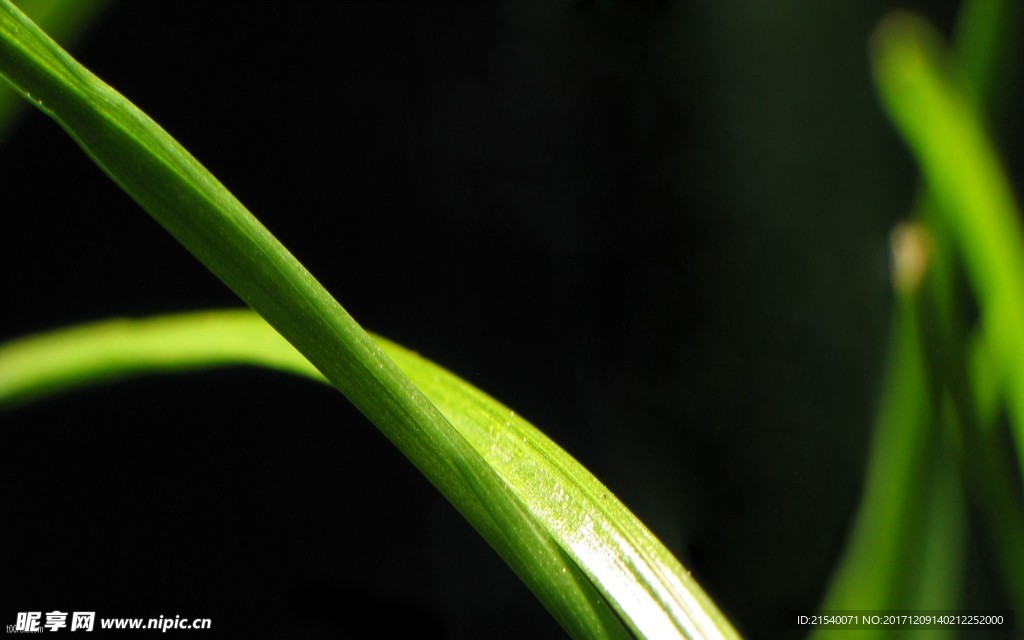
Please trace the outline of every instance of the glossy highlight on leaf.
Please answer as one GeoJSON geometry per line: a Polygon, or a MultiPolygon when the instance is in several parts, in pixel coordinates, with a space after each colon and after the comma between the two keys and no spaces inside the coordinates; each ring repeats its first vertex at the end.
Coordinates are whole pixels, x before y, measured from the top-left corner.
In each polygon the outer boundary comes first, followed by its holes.
{"type": "MultiPolygon", "coordinates": [[[[175,140],[137,108],[73,59],[6,0],[0,0],[0,73],[37,107],[51,116],[118,185],[224,283],[269,323],[257,329],[255,315],[234,318],[250,330],[285,339],[271,349],[279,356],[288,343],[380,429],[488,541],[574,637],[735,637],[735,630],[668,551],[571,458],[514,415],[441,370],[394,345],[380,344],[364,331],[284,246],[175,140]]],[[[72,365],[79,368],[69,380],[95,379],[140,366],[132,335],[146,337],[145,327],[128,324],[82,328],[83,334],[60,336],[61,345],[29,354],[16,344],[5,350],[4,382],[16,389],[18,375],[72,365]],[[104,342],[114,348],[100,355],[95,346],[104,342]]],[[[153,368],[178,368],[197,341],[189,328],[172,349],[150,345],[153,368]]],[[[222,335],[205,344],[211,351],[191,356],[207,365],[232,361],[250,344],[233,345],[222,335]]],[[[24,398],[54,383],[39,380],[16,393],[24,398]]],[[[277,364],[296,371],[304,368],[286,356],[277,364]]],[[[174,322],[149,326],[174,332],[182,328],[174,322]]],[[[223,318],[206,329],[215,336],[223,318]]]]}
{"type": "MultiPolygon", "coordinates": [[[[648,610],[640,625],[646,637],[664,637],[673,630],[659,622],[663,610],[680,619],[699,616],[711,603],[701,598],[679,598],[683,586],[673,584],[684,569],[600,482],[532,425],[473,386],[418,355],[378,336],[374,338],[386,353],[425,394],[496,471],[540,522],[544,522],[554,543],[566,554],[562,569],[583,589],[592,581],[613,594],[615,600],[630,600],[648,610]]],[[[37,399],[78,386],[145,374],[188,371],[218,366],[254,365],[300,375],[325,383],[323,376],[256,314],[246,310],[224,310],[129,320],[111,320],[24,338],[0,346],[0,407],[37,399]]],[[[689,632],[700,638],[704,632],[696,626],[689,632]]],[[[704,625],[717,624],[708,617],[704,625]]]]}

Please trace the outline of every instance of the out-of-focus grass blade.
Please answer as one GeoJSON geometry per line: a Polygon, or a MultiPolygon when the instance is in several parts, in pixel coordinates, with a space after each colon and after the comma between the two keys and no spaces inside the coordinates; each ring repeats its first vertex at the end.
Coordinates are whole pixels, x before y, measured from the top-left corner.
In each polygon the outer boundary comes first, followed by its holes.
{"type": "MultiPolygon", "coordinates": [[[[977,298],[981,318],[980,336],[970,341],[952,326],[956,320],[939,311],[930,326],[932,358],[929,369],[950,402],[954,440],[958,449],[961,474],[977,513],[982,516],[987,541],[997,560],[1008,600],[1024,611],[1024,507],[1020,499],[1020,477],[1014,475],[1014,465],[993,436],[994,402],[1006,402],[1016,446],[1017,469],[1024,467],[1024,234],[1016,201],[987,132],[974,90],[991,95],[993,79],[982,67],[995,65],[993,53],[970,41],[971,29],[961,30],[961,45],[971,51],[968,68],[959,65],[944,48],[938,33],[924,20],[904,12],[890,15],[878,29],[873,42],[874,72],[882,99],[892,119],[917,158],[934,201],[931,218],[935,230],[964,265],[977,298]],[[976,72],[982,81],[971,81],[976,72]]],[[[974,28],[998,44],[1000,30],[993,23],[1005,13],[988,7],[965,14],[980,26],[974,28]]]]}
{"type": "MultiPolygon", "coordinates": [[[[510,492],[509,483],[409,379],[383,350],[275,238],[177,142],[137,108],[68,55],[6,0],[0,0],[0,73],[37,106],[56,120],[107,174],[196,257],[277,330],[397,446],[493,546],[570,633],[578,637],[618,637],[626,633],[623,626],[644,637],[734,637],[732,627],[667,550],[648,535],[637,535],[632,522],[608,522],[603,502],[576,503],[566,493],[510,492]],[[576,563],[592,582],[581,585],[567,564],[576,563]]],[[[553,466],[544,456],[564,462],[545,448],[515,464],[539,482],[553,466]]],[[[462,400],[467,410],[474,407],[471,396],[462,400]]],[[[497,443],[504,435],[501,431],[492,434],[497,443]]]]}
{"type": "MultiPolygon", "coordinates": [[[[888,373],[875,430],[863,498],[843,556],[820,610],[825,611],[938,610],[955,608],[960,570],[960,545],[964,532],[964,508],[949,464],[943,467],[929,444],[941,439],[928,399],[921,347],[911,298],[901,299],[890,338],[888,373]],[[952,486],[952,493],[936,491],[952,486]]],[[[857,637],[880,639],[898,637],[898,629],[856,630],[857,637]]],[[[820,628],[812,635],[816,639],[843,637],[851,631],[832,631],[820,628]]]]}
{"type": "MultiPolygon", "coordinates": [[[[842,560],[835,570],[822,610],[957,609],[959,603],[967,511],[959,479],[971,484],[970,498],[981,502],[991,538],[1004,562],[1018,556],[1016,547],[1005,540],[1015,532],[1013,514],[1004,514],[1003,523],[993,519],[993,511],[1005,505],[1006,487],[976,482],[977,461],[964,464],[963,455],[949,455],[949,448],[965,442],[956,436],[956,414],[946,409],[945,392],[929,382],[923,349],[934,348],[920,333],[923,326],[933,325],[948,340],[959,341],[959,354],[969,354],[970,390],[977,415],[970,425],[959,424],[959,429],[991,426],[994,422],[998,397],[988,342],[982,332],[969,340],[965,339],[958,279],[955,231],[942,223],[935,194],[923,188],[911,219],[919,222],[902,225],[894,235],[894,282],[897,298],[891,334],[884,395],[877,418],[864,493],[842,560]],[[911,237],[931,236],[926,246],[899,243],[899,236],[911,237]],[[923,314],[918,305],[927,298],[930,314],[923,314]],[[933,427],[940,422],[953,423],[945,430],[933,427]],[[926,278],[930,286],[920,287],[926,278]]],[[[1006,0],[969,0],[962,4],[954,40],[965,82],[969,82],[978,108],[992,111],[997,107],[1001,73],[1006,67],[1021,6],[1006,0]]],[[[876,638],[899,637],[899,630],[858,631],[876,638]]],[[[1010,593],[1020,591],[1011,575],[1007,582],[1010,593]]],[[[828,637],[827,631],[815,634],[815,638],[828,637]]]]}
{"type": "Polygon", "coordinates": [[[964,310],[942,309],[941,298],[956,298],[956,294],[940,290],[922,298],[932,317],[921,321],[934,397],[942,399],[962,481],[1000,574],[1007,599],[1018,610],[1024,610],[1024,507],[1012,459],[998,440],[995,416],[1000,402],[1008,403],[1020,461],[1023,449],[1021,362],[1008,363],[1004,349],[1020,348],[1024,284],[1024,236],[1014,199],[984,125],[984,110],[993,111],[999,67],[1007,64],[999,54],[1019,31],[1012,17],[1021,11],[1019,3],[989,1],[965,4],[957,35],[960,56],[954,59],[929,24],[908,14],[894,14],[881,25],[874,41],[876,81],[892,118],[918,157],[933,198],[925,217],[946,249],[936,255],[947,276],[940,286],[952,291],[957,285],[948,275],[954,262],[963,262],[978,297],[982,324],[972,338],[962,328],[964,310]],[[894,110],[909,97],[903,107],[937,128],[912,134],[906,130],[908,114],[894,110]],[[939,191],[935,181],[948,179],[959,163],[979,164],[957,179],[963,182],[939,191]],[[998,275],[1001,281],[989,284],[989,292],[980,291],[985,272],[998,275]],[[998,244],[999,256],[971,255],[982,247],[998,244]],[[915,99],[929,103],[932,114],[918,113],[915,99]],[[901,83],[919,86],[900,96],[901,83]],[[963,238],[967,227],[973,227],[975,240],[963,238]],[[922,156],[927,153],[939,155],[929,161],[922,156]]]}
{"type": "Polygon", "coordinates": [[[886,110],[916,156],[930,191],[935,195],[937,212],[943,224],[948,225],[979,301],[984,330],[991,341],[991,355],[1008,404],[1019,460],[1024,463],[1024,237],[1014,196],[976,109],[960,87],[937,34],[925,21],[909,13],[895,13],[886,18],[873,39],[873,68],[886,110]]]}
{"type": "MultiPolygon", "coordinates": [[[[697,614],[713,605],[698,595],[693,601],[676,601],[684,585],[673,585],[685,571],[651,534],[598,480],[532,425],[479,390],[435,364],[383,338],[375,337],[376,342],[426,395],[497,472],[539,521],[545,522],[553,542],[567,553],[563,570],[585,586],[592,580],[613,590],[616,600],[631,600],[646,608],[685,608],[697,614]]],[[[0,346],[0,408],[86,385],[149,373],[188,371],[226,365],[257,365],[327,382],[320,373],[260,317],[248,310],[225,310],[156,317],[140,320],[111,320],[24,338],[0,346]]],[[[674,635],[672,630],[645,626],[647,637],[659,638],[674,635]]],[[[704,629],[693,627],[690,637],[699,637],[718,622],[707,620],[704,629]]],[[[656,621],[661,612],[650,610],[650,621],[656,621]]]]}
{"type": "Polygon", "coordinates": [[[72,389],[116,380],[133,375],[187,371],[222,366],[248,364],[303,375],[326,383],[322,375],[288,343],[250,311],[227,311],[151,317],[143,320],[115,319],[56,330],[34,336],[17,339],[0,346],[0,407],[10,407],[37,400],[72,389]]]}
{"type": "Polygon", "coordinates": [[[986,115],[999,114],[1007,103],[1005,94],[1014,83],[1006,82],[1007,72],[1014,72],[1014,64],[1021,52],[1021,44],[1019,40],[1021,15],[1024,5],[1015,0],[965,0],[961,5],[953,39],[953,46],[959,66],[965,74],[962,80],[970,86],[977,108],[986,115]]]}
{"type": "MultiPolygon", "coordinates": [[[[18,0],[17,6],[56,41],[67,47],[72,46],[88,27],[93,24],[109,4],[109,0],[18,0]]],[[[0,84],[0,142],[8,134],[17,115],[28,106],[23,98],[13,89],[5,84],[0,84]]]]}

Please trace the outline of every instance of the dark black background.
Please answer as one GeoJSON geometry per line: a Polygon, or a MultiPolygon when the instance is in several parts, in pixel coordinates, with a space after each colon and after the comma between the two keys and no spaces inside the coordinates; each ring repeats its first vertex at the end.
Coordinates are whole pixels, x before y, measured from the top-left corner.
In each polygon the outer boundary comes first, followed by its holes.
{"type": "MultiPolygon", "coordinates": [[[[746,635],[768,638],[794,633],[788,615],[817,605],[854,509],[881,374],[888,313],[886,233],[911,202],[915,170],[876,104],[868,70],[866,40],[890,2],[443,2],[245,3],[148,0],[115,4],[75,50],[81,60],[166,127],[273,231],[361,323],[446,365],[532,420],[592,470],[668,544],[746,635]]],[[[0,414],[4,430],[2,602],[14,610],[96,610],[100,616],[209,616],[219,632],[382,638],[391,629],[413,629],[417,638],[561,637],[561,630],[482,541],[390,445],[334,391],[265,371],[233,370],[141,380],[85,391],[0,414]]],[[[239,301],[102,175],[51,120],[28,112],[0,154],[4,193],[0,238],[1,338],[93,319],[237,305],[239,301]]],[[[948,32],[956,3],[915,5],[948,32]]]]}

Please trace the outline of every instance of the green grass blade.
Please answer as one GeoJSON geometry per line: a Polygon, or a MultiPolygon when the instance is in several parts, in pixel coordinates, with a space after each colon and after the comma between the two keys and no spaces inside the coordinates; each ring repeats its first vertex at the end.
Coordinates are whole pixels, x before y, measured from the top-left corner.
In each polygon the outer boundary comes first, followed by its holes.
{"type": "Polygon", "coordinates": [[[1024,232],[1020,227],[1020,213],[1006,177],[976,109],[947,66],[939,38],[928,24],[910,14],[898,13],[888,17],[874,37],[873,50],[874,73],[886,109],[917,158],[929,188],[935,197],[938,215],[949,228],[979,301],[985,331],[990,341],[997,378],[1002,383],[1009,409],[1019,462],[1024,462],[1024,232]]]}
{"type": "Polygon", "coordinates": [[[1006,102],[1004,93],[1010,83],[1006,82],[1008,71],[1012,71],[1013,64],[1020,52],[1019,39],[1022,4],[1014,0],[966,0],[961,5],[953,39],[953,46],[959,64],[965,73],[964,81],[969,84],[977,106],[987,114],[999,113],[1006,102]]]}
{"type": "MultiPolygon", "coordinates": [[[[904,298],[894,318],[885,391],[879,410],[860,509],[850,534],[850,539],[821,608],[825,611],[920,609],[951,609],[957,595],[939,586],[958,583],[958,546],[944,547],[942,543],[958,543],[963,533],[964,508],[958,494],[936,494],[935,486],[948,486],[952,470],[937,463],[931,443],[942,435],[935,427],[925,381],[924,363],[912,301],[904,298]],[[950,565],[939,581],[928,578],[926,571],[938,563],[950,565]],[[931,545],[923,545],[922,540],[932,540],[936,532],[945,536],[931,545]],[[936,517],[944,519],[942,531],[932,530],[936,517]]],[[[896,630],[857,631],[866,638],[897,637],[896,630]]],[[[842,637],[842,632],[818,631],[814,638],[842,637]]]]}
{"type": "Polygon", "coordinates": [[[144,320],[115,319],[68,328],[19,339],[0,346],[0,408],[43,399],[70,389],[107,382],[145,373],[192,371],[212,367],[247,364],[293,373],[326,382],[322,375],[289,344],[262,321],[254,320],[251,311],[220,311],[148,318],[144,320]]]}
{"type": "MultiPolygon", "coordinates": [[[[995,48],[1009,30],[1000,28],[999,18],[1011,10],[992,4],[966,12],[960,44],[970,53],[961,67],[947,53],[936,31],[926,21],[906,13],[894,13],[883,22],[874,38],[874,71],[888,113],[916,156],[933,197],[929,219],[946,249],[937,256],[948,273],[954,256],[962,261],[978,299],[981,319],[980,336],[970,339],[964,336],[953,313],[933,305],[932,321],[923,323],[931,357],[928,368],[935,381],[936,395],[948,399],[963,482],[984,523],[984,533],[1000,567],[1007,599],[1018,609],[1024,606],[1024,575],[1019,570],[1024,562],[1024,510],[1012,459],[1007,458],[993,427],[996,401],[1006,402],[1016,446],[1017,469],[1024,463],[1024,234],[1016,201],[986,130],[977,97],[993,94],[993,75],[985,71],[996,66],[995,48]],[[972,31],[991,38],[987,48],[969,38],[972,31]]],[[[943,287],[952,287],[952,279],[946,276],[943,287]]]]}
{"type": "MultiPolygon", "coordinates": [[[[38,107],[55,119],[107,174],[198,259],[282,335],[391,440],[456,507],[526,582],[571,634],[581,637],[622,635],[618,617],[637,635],[651,637],[731,637],[735,632],[690,577],[661,545],[648,536],[629,538],[630,524],[604,521],[602,508],[594,511],[551,495],[526,494],[526,500],[544,500],[543,504],[527,504],[469,442],[295,258],[245,208],[179,144],[137,108],[70,57],[6,0],[0,0],[0,72],[38,107]],[[562,547],[553,543],[559,522],[536,517],[543,511],[583,523],[582,531],[562,532],[572,543],[562,547]],[[596,598],[566,570],[567,557],[578,563],[604,598],[596,598]]],[[[532,458],[521,462],[527,468],[540,463],[532,458]]]]}
{"type": "MultiPolygon", "coordinates": [[[[931,235],[930,249],[922,253],[907,245],[895,253],[894,283],[897,295],[883,399],[877,418],[864,493],[846,549],[829,586],[822,609],[956,609],[959,605],[967,516],[980,513],[987,519],[984,530],[1007,570],[1003,571],[1008,595],[1019,603],[1020,586],[1013,567],[1020,566],[1020,521],[1020,508],[1007,498],[1015,492],[1016,482],[1007,474],[994,473],[1001,453],[988,446],[1000,399],[987,338],[983,331],[967,339],[959,279],[956,231],[944,223],[937,196],[924,187],[910,219],[920,221],[901,228],[931,235]],[[956,374],[939,380],[926,362],[936,363],[924,353],[939,348],[955,360],[940,367],[956,374]],[[939,416],[950,427],[944,430],[929,427],[939,416]],[[967,497],[981,509],[966,510],[965,489],[967,497]],[[909,256],[915,264],[901,264],[909,256]]],[[[1004,0],[967,1],[962,5],[955,36],[957,56],[979,110],[997,111],[1001,75],[1006,67],[1020,5],[1004,0]]],[[[899,632],[879,630],[872,637],[894,637],[899,632]]],[[[822,631],[814,637],[830,637],[822,631]]]]}
{"type": "MultiPolygon", "coordinates": [[[[504,480],[537,519],[547,523],[553,540],[566,554],[565,570],[577,583],[609,585],[615,600],[645,601],[650,623],[658,620],[660,610],[684,609],[695,619],[714,606],[697,591],[693,600],[680,599],[677,594],[686,585],[673,585],[685,571],[642,524],[594,477],[536,428],[482,392],[437,365],[381,337],[374,339],[406,375],[417,385],[504,480]]],[[[260,317],[245,309],[181,314],[137,320],[111,320],[19,339],[0,347],[0,408],[40,398],[79,386],[157,372],[181,372],[226,365],[256,365],[327,382],[315,368],[260,317]]],[[[692,637],[701,637],[708,629],[726,622],[710,620],[690,630],[692,637]]],[[[648,637],[672,636],[673,629],[650,626],[644,631],[648,637]]]]}
{"type": "MultiPolygon", "coordinates": [[[[322,374],[256,314],[246,309],[149,318],[144,320],[115,319],[25,338],[0,346],[0,408],[8,408],[78,387],[108,382],[146,373],[191,371],[220,366],[248,364],[296,374],[329,384],[322,374]]],[[[565,626],[579,635],[584,633],[597,637],[619,637],[627,635],[589,579],[554,543],[550,537],[541,532],[533,562],[545,565],[559,577],[536,586],[541,590],[557,586],[561,591],[561,606],[555,605],[552,613],[561,619],[568,615],[565,626]]],[[[384,349],[401,357],[408,352],[382,340],[384,349]]],[[[522,577],[528,583],[536,578],[528,573],[522,577]]]]}
{"type": "MultiPolygon", "coordinates": [[[[109,3],[108,0],[20,0],[17,4],[19,8],[54,39],[67,47],[71,46],[100,15],[109,3]]],[[[16,118],[27,106],[24,99],[12,88],[5,85],[0,85],[0,142],[9,133],[16,118]]]]}

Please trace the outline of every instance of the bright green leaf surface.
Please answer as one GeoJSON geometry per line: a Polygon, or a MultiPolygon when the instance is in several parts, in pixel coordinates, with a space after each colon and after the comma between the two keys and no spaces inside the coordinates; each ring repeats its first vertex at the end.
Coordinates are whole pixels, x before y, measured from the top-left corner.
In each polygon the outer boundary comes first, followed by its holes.
{"type": "MultiPolygon", "coordinates": [[[[560,571],[570,575],[583,591],[591,579],[608,588],[615,600],[633,602],[633,610],[649,617],[638,624],[651,637],[673,636],[671,627],[657,628],[665,610],[678,617],[700,618],[713,605],[697,592],[692,599],[678,597],[687,590],[679,577],[687,575],[681,566],[611,493],[571,457],[529,423],[482,392],[433,363],[381,337],[374,338],[385,352],[443,413],[484,459],[492,466],[539,522],[543,522],[553,542],[567,553],[560,571]]],[[[230,310],[176,315],[139,320],[112,320],[17,340],[0,347],[0,407],[81,386],[145,373],[183,371],[226,365],[256,365],[301,375],[325,382],[323,375],[254,312],[230,310]]],[[[724,622],[707,618],[688,631],[694,638],[724,622]]]]}
{"type": "MultiPolygon", "coordinates": [[[[735,632],[677,561],[622,508],[606,506],[603,488],[584,482],[574,494],[561,481],[572,460],[548,445],[538,446],[503,475],[492,465],[509,451],[504,424],[520,424],[510,412],[494,409],[473,393],[451,394],[457,422],[465,423],[467,414],[484,420],[490,439],[485,451],[473,445],[466,424],[453,425],[382,349],[276,239],[179,144],[137,108],[72,59],[9,2],[0,0],[0,72],[39,108],[55,119],[108,175],[196,257],[255,310],[383,432],[460,511],[509,564],[570,633],[578,637],[618,637],[625,633],[620,620],[635,634],[651,638],[733,636],[735,632]],[[533,483],[510,491],[516,475],[533,483]],[[582,581],[574,563],[594,582],[582,581]]],[[[419,360],[407,359],[406,365],[415,370],[419,360]]]]}
{"type": "MultiPolygon", "coordinates": [[[[56,41],[63,43],[65,47],[75,42],[78,38],[96,19],[108,4],[108,0],[18,0],[17,6],[56,41]]],[[[0,140],[10,132],[10,124],[18,114],[27,106],[24,99],[13,89],[5,85],[0,85],[0,140]]]]}

